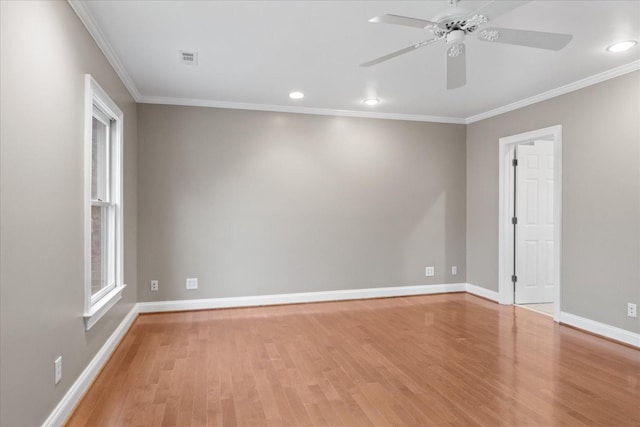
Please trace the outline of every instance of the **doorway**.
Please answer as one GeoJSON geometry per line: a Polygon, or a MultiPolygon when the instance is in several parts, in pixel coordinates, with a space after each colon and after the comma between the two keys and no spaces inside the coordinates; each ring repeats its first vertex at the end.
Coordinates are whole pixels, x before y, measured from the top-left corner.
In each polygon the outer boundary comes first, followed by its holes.
{"type": "Polygon", "coordinates": [[[499,286],[500,304],[517,304],[553,315],[555,321],[559,321],[560,314],[561,240],[561,151],[561,125],[502,138],[499,142],[500,159],[499,180],[499,286]]]}

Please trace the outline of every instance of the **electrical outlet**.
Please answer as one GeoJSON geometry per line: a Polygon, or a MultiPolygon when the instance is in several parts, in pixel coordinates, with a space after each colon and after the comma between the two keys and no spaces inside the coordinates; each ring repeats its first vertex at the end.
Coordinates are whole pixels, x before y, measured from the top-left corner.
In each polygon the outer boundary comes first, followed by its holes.
{"type": "Polygon", "coordinates": [[[429,276],[428,277],[436,275],[435,274],[435,268],[433,267],[426,267],[425,270],[425,276],[429,276]]]}
{"type": "Polygon", "coordinates": [[[186,289],[189,290],[194,290],[198,288],[198,279],[196,278],[187,278],[186,281],[186,289]]]}
{"type": "Polygon", "coordinates": [[[158,291],[158,280],[151,280],[151,286],[150,284],[151,291],[158,291]]]}
{"type": "Polygon", "coordinates": [[[457,273],[457,266],[452,266],[451,269],[451,273],[452,275],[456,275],[457,273]]]}
{"type": "Polygon", "coordinates": [[[627,306],[627,316],[629,317],[636,318],[637,316],[637,305],[633,303],[628,303],[627,306]]]}
{"type": "Polygon", "coordinates": [[[62,376],[62,356],[59,356],[54,362],[54,384],[58,384],[61,380],[62,376]]]}

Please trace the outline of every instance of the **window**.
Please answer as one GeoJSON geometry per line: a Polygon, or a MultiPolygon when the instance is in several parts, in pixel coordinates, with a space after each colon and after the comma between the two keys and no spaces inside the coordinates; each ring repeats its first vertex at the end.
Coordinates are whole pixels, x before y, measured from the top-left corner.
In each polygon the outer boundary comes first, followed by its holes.
{"type": "Polygon", "coordinates": [[[85,323],[87,331],[120,299],[124,287],[122,271],[122,148],[123,114],[110,98],[90,76],[86,74],[85,81],[86,98],[85,103],[85,265],[85,323]]]}

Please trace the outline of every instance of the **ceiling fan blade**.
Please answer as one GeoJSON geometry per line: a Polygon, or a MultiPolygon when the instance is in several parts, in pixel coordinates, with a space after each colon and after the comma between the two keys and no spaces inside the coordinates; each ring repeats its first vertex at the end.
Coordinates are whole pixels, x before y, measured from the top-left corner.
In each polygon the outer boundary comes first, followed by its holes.
{"type": "Polygon", "coordinates": [[[466,17],[465,19],[469,19],[477,15],[482,15],[486,17],[490,21],[495,19],[499,16],[512,10],[524,5],[531,0],[513,1],[495,0],[490,2],[489,2],[477,9],[466,17]]]}
{"type": "Polygon", "coordinates": [[[390,14],[385,15],[377,16],[370,19],[369,22],[390,24],[406,26],[424,29],[425,28],[431,26],[438,26],[438,24],[434,22],[420,19],[390,14]]]}
{"type": "Polygon", "coordinates": [[[441,39],[439,38],[433,38],[435,39],[430,39],[410,46],[391,53],[375,59],[364,63],[359,66],[363,67],[368,67],[383,62],[401,55],[415,50],[426,45],[431,44],[441,39]]]}
{"type": "Polygon", "coordinates": [[[447,89],[455,89],[466,85],[466,48],[463,42],[449,48],[447,52],[447,89]],[[455,55],[454,51],[456,48],[460,50],[455,55]]]}
{"type": "Polygon", "coordinates": [[[487,28],[481,30],[478,34],[478,39],[483,41],[510,44],[552,50],[559,50],[565,47],[572,39],[572,35],[566,34],[544,32],[508,29],[500,28],[487,28]]]}

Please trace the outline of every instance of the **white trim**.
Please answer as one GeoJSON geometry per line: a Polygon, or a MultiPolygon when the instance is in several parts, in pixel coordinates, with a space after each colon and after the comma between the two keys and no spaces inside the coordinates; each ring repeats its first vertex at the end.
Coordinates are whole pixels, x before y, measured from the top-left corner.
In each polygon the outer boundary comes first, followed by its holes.
{"type": "Polygon", "coordinates": [[[76,380],[43,424],[43,427],[49,427],[60,426],[65,420],[82,397],[117,346],[121,341],[133,323],[137,316],[137,303],[124,318],[120,324],[112,334],[76,380]]]}
{"type": "Polygon", "coordinates": [[[67,0],[70,5],[85,27],[105,56],[135,101],[139,102],[141,95],[125,68],[115,53],[113,49],[102,32],[85,5],[85,1],[77,0],[67,0]]]}
{"type": "Polygon", "coordinates": [[[469,124],[521,108],[584,88],[635,71],[640,70],[640,60],[635,61],[594,75],[588,77],[525,99],[512,103],[481,113],[465,118],[465,124],[469,124]]]}
{"type": "Polygon", "coordinates": [[[85,330],[90,330],[94,324],[104,316],[109,310],[112,307],[122,298],[122,292],[126,287],[126,283],[121,286],[117,286],[102,297],[94,304],[89,309],[84,315],[85,325],[85,330]]]}
{"type": "Polygon", "coordinates": [[[138,309],[140,313],[195,310],[221,308],[260,306],[300,303],[362,299],[373,298],[433,294],[439,293],[462,292],[466,291],[466,284],[462,283],[454,284],[423,285],[342,290],[255,296],[217,298],[148,302],[138,302],[138,309]]]}
{"type": "Polygon", "coordinates": [[[142,96],[138,102],[152,104],[190,106],[262,111],[281,112],[305,114],[337,116],[367,118],[412,121],[445,123],[458,124],[465,124],[465,119],[461,118],[424,115],[416,115],[362,111],[292,106],[261,104],[232,102],[208,100],[164,97],[142,96]]]}
{"type": "Polygon", "coordinates": [[[482,287],[467,283],[466,286],[466,292],[475,295],[497,302],[499,301],[499,296],[498,292],[491,290],[482,287]]]}
{"type": "MultiPolygon", "coordinates": [[[[180,301],[144,302],[135,304],[116,329],[73,384],[43,424],[43,427],[58,426],[62,424],[79,401],[115,349],[127,333],[139,313],[216,308],[221,308],[321,301],[334,301],[352,299],[431,294],[453,292],[466,292],[497,301],[497,292],[467,283],[428,285],[376,288],[357,290],[317,292],[246,297],[237,297],[180,301]]],[[[640,348],[640,335],[632,332],[568,313],[562,311],[560,319],[562,323],[640,348]]]]}
{"type": "Polygon", "coordinates": [[[589,319],[566,312],[560,312],[560,323],[570,325],[577,328],[605,337],[628,344],[629,345],[640,348],[640,334],[589,319]]]}
{"type": "Polygon", "coordinates": [[[221,108],[298,113],[324,115],[370,118],[462,124],[469,124],[508,112],[623,75],[640,69],[640,60],[635,61],[533,96],[490,110],[466,118],[423,115],[414,115],[394,113],[384,113],[303,107],[255,104],[207,100],[200,100],[164,97],[143,96],[138,89],[97,24],[83,1],[79,0],[67,0],[70,5],[118,75],[129,92],[136,102],[154,104],[210,107],[221,108]]]}
{"type": "Polygon", "coordinates": [[[91,206],[102,207],[108,207],[112,206],[112,203],[107,201],[98,201],[92,200],[91,202],[91,206]]]}
{"type": "Polygon", "coordinates": [[[121,297],[121,293],[125,286],[123,282],[123,246],[124,242],[123,225],[123,169],[124,115],[117,105],[89,74],[85,74],[84,137],[83,153],[84,161],[84,280],[85,301],[84,308],[85,326],[88,331],[121,297]],[[113,170],[110,176],[112,188],[109,205],[115,205],[115,242],[110,243],[115,245],[114,255],[115,268],[114,277],[115,287],[98,300],[92,298],[91,281],[91,208],[93,203],[91,196],[91,176],[92,160],[91,156],[92,136],[92,122],[94,115],[94,104],[112,120],[111,148],[113,157],[113,170]]]}
{"type": "Polygon", "coordinates": [[[513,288],[510,279],[512,273],[513,247],[513,232],[510,219],[511,215],[513,186],[511,161],[513,157],[513,149],[518,144],[545,139],[553,139],[554,145],[554,240],[555,244],[554,259],[555,272],[554,307],[554,321],[560,322],[561,297],[562,235],[562,126],[559,125],[527,132],[499,139],[499,205],[498,228],[499,232],[498,263],[498,283],[499,303],[511,305],[514,300],[513,288]]]}
{"type": "Polygon", "coordinates": [[[208,100],[163,97],[141,96],[136,101],[141,103],[171,105],[208,107],[232,109],[284,112],[310,114],[370,118],[458,124],[469,124],[515,110],[562,95],[636,71],[640,69],[640,59],[632,62],[588,77],[551,90],[484,112],[464,118],[426,115],[414,115],[395,113],[380,113],[365,111],[358,111],[290,106],[242,103],[208,100]]]}

